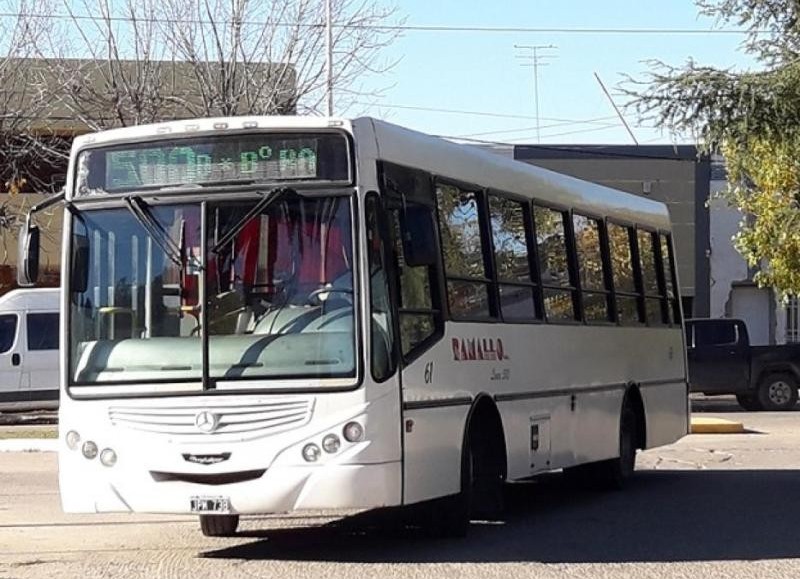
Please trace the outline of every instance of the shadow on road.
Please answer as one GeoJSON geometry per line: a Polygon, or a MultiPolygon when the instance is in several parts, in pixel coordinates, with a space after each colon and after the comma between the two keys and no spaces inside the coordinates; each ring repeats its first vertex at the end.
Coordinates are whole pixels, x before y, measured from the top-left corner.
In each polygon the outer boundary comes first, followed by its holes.
{"type": "Polygon", "coordinates": [[[536,483],[514,486],[509,494],[507,520],[497,524],[473,524],[467,539],[430,539],[414,529],[392,533],[385,530],[387,511],[364,513],[322,527],[268,530],[239,535],[256,539],[251,542],[201,553],[203,557],[262,560],[330,561],[368,563],[505,562],[533,561],[547,563],[641,562],[778,559],[800,557],[798,534],[800,503],[795,497],[800,486],[800,471],[774,470],[762,471],[641,471],[626,492],[602,494],[566,489],[559,474],[546,477],[536,483]]]}

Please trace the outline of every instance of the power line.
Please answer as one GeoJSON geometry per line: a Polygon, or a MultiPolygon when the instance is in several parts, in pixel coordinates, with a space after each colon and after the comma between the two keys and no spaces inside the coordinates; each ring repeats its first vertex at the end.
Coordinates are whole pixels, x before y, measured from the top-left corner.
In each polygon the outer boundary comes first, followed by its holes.
{"type": "MultiPolygon", "coordinates": [[[[583,34],[680,35],[726,35],[771,34],[770,30],[674,28],[584,28],[555,27],[551,28],[531,27],[499,26],[494,27],[484,26],[422,25],[404,24],[334,24],[332,28],[367,29],[381,31],[442,32],[512,33],[583,34]]],[[[163,23],[207,25],[214,24],[229,24],[235,21],[225,19],[213,20],[190,18],[175,19],[158,17],[99,16],[82,14],[0,12],[0,18],[17,18],[24,16],[38,19],[113,22],[163,23]]],[[[259,20],[237,20],[235,24],[244,25],[285,27],[322,28],[326,25],[323,21],[316,24],[306,23],[259,20]]]]}
{"type": "MultiPolygon", "coordinates": [[[[611,117],[601,117],[594,119],[576,120],[559,122],[552,124],[538,127],[541,129],[548,129],[565,126],[586,124],[591,125],[599,125],[603,127],[614,127],[619,126],[615,123],[603,122],[618,118],[609,116],[611,117]]],[[[525,127],[510,129],[483,132],[460,135],[459,138],[470,137],[478,137],[482,136],[524,132],[536,130],[536,126],[532,127],[525,127]]]]}
{"type": "MultiPolygon", "coordinates": [[[[509,119],[536,120],[536,116],[526,115],[495,113],[480,111],[427,107],[411,105],[391,104],[385,104],[370,102],[356,101],[352,104],[378,108],[409,110],[414,110],[426,112],[434,112],[472,116],[480,116],[509,119]]],[[[580,123],[587,122],[595,122],[595,120],[582,120],[558,118],[546,117],[541,117],[541,120],[552,122],[580,123]]]]}

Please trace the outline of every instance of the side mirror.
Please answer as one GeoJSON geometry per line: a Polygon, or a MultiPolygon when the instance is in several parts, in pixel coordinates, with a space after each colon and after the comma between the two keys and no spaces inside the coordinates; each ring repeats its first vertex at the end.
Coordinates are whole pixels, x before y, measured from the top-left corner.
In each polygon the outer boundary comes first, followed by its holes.
{"type": "Polygon", "coordinates": [[[31,215],[29,214],[26,219],[20,230],[19,239],[19,247],[17,267],[17,284],[24,287],[34,286],[38,278],[39,268],[40,246],[40,232],[39,227],[31,223],[31,215]]]}
{"type": "Polygon", "coordinates": [[[72,239],[70,286],[70,292],[79,293],[85,292],[88,286],[88,281],[89,243],[88,236],[80,235],[74,235],[72,239]]]}
{"type": "Polygon", "coordinates": [[[403,250],[406,264],[412,267],[419,266],[428,266],[435,265],[438,261],[437,249],[438,245],[435,238],[436,232],[433,211],[428,207],[421,205],[408,203],[402,212],[403,250]]]}

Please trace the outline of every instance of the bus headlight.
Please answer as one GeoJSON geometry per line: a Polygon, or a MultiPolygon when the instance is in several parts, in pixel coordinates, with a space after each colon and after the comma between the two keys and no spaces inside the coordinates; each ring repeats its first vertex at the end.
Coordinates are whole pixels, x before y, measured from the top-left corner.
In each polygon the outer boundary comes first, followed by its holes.
{"type": "Polygon", "coordinates": [[[341,445],[341,441],[337,435],[333,434],[328,434],[323,438],[322,443],[322,447],[326,452],[331,454],[335,453],[339,450],[341,445]]]}
{"type": "Polygon", "coordinates": [[[363,438],[364,434],[364,430],[361,424],[357,422],[353,421],[346,424],[343,430],[343,435],[345,439],[349,442],[360,442],[363,438]]]}
{"type": "Polygon", "coordinates": [[[82,447],[82,453],[85,458],[89,459],[93,459],[97,456],[98,452],[98,448],[96,444],[92,441],[85,441],[82,447]]]}
{"type": "Polygon", "coordinates": [[[70,450],[76,450],[81,439],[79,433],[73,430],[71,430],[66,433],[65,440],[67,445],[70,450]]]}
{"type": "Polygon", "coordinates": [[[315,443],[311,443],[304,446],[302,450],[302,455],[304,459],[308,462],[316,462],[319,458],[321,454],[321,449],[315,443]]]}
{"type": "Polygon", "coordinates": [[[107,448],[102,450],[100,454],[100,461],[103,465],[107,467],[111,467],[115,465],[117,461],[117,456],[114,450],[107,448]]]}

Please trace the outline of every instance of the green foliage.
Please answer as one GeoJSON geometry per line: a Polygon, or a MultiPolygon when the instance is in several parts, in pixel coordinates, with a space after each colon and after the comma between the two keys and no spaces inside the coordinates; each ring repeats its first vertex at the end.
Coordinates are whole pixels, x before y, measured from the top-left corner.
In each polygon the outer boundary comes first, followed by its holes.
{"type": "Polygon", "coordinates": [[[781,293],[800,293],[800,159],[800,0],[697,0],[701,13],[717,17],[718,23],[748,30],[741,48],[760,64],[759,70],[739,72],[698,65],[691,60],[681,68],[654,61],[652,72],[643,80],[629,79],[626,91],[641,118],[676,132],[692,134],[706,152],[723,152],[728,167],[730,188],[722,197],[746,215],[733,242],[750,265],[762,267],[755,279],[760,284],[773,286],[781,293]]]}

